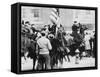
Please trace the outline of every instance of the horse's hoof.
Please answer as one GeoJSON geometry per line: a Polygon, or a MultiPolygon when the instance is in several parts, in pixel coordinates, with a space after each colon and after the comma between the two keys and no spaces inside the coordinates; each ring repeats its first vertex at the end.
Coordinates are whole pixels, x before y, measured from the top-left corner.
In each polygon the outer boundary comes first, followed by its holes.
{"type": "Polygon", "coordinates": [[[79,62],[75,62],[75,64],[79,64],[79,62]]]}
{"type": "Polygon", "coordinates": [[[67,61],[70,62],[70,60],[67,61]]]}

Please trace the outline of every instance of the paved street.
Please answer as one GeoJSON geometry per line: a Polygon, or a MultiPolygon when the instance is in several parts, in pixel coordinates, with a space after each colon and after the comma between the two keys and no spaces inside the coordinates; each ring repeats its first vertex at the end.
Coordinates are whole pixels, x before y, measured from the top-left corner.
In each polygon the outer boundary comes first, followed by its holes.
{"type": "Polygon", "coordinates": [[[71,57],[70,60],[71,58],[71,62],[65,62],[65,60],[62,66],[62,68],[73,68],[82,67],[86,67],[95,66],[95,59],[93,58],[85,58],[85,57],[81,59],[83,60],[79,60],[79,64],[75,64],[75,57],[71,57]]]}
{"type": "MultiPolygon", "coordinates": [[[[92,58],[83,57],[82,60],[79,60],[79,64],[75,64],[75,57],[71,57],[70,55],[70,60],[72,61],[68,62],[64,60],[62,66],[59,62],[58,65],[59,66],[55,67],[56,69],[59,68],[73,68],[82,67],[86,67],[95,66],[95,60],[96,59],[92,58]]],[[[20,69],[25,70],[31,70],[33,66],[33,64],[31,63],[33,63],[32,59],[28,58],[25,62],[24,58],[22,58],[22,68],[20,69]]]]}

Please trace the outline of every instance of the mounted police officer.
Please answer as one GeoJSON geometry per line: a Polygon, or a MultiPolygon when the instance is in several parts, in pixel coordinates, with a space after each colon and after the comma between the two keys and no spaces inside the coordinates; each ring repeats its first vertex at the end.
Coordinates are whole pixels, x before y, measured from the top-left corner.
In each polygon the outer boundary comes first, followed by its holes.
{"type": "Polygon", "coordinates": [[[76,63],[77,65],[78,61],[80,50],[79,52],[80,49],[79,48],[83,40],[83,39],[80,33],[79,34],[80,27],[79,29],[79,25],[76,20],[75,22],[74,20],[74,23],[72,27],[72,32],[71,36],[73,37],[73,42],[74,40],[73,47],[74,52],[76,55],[76,63]]]}

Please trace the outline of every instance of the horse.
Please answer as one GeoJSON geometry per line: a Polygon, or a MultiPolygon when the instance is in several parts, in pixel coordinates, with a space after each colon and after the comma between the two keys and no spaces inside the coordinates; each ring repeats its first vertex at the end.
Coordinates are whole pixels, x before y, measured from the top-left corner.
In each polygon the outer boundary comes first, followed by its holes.
{"type": "Polygon", "coordinates": [[[79,48],[80,53],[79,54],[80,59],[82,59],[82,54],[85,50],[84,40],[85,36],[84,32],[86,32],[84,31],[88,29],[85,25],[79,24],[80,32],[79,30],[80,37],[81,35],[82,40],[81,44],[79,48]]]}
{"type": "Polygon", "coordinates": [[[35,68],[35,63],[37,59],[36,50],[36,40],[35,40],[37,36],[37,34],[32,33],[32,35],[29,31],[29,33],[25,33],[23,34],[25,35],[21,34],[21,47],[22,55],[27,62],[27,58],[31,57],[29,58],[33,59],[33,71],[35,68]]]}
{"type": "Polygon", "coordinates": [[[71,56],[75,56],[77,54],[77,52],[75,52],[77,48],[80,52],[78,52],[79,53],[79,58],[82,59],[82,53],[84,52],[85,49],[85,47],[84,47],[84,40],[83,39],[84,39],[84,32],[86,29],[85,27],[82,27],[83,25],[81,25],[79,26],[79,34],[77,29],[75,31],[72,32],[72,34],[69,35],[72,37],[73,37],[68,39],[68,43],[69,43],[68,47],[70,51],[70,54],[71,56]],[[73,39],[72,39],[73,38],[73,39]]]}
{"type": "Polygon", "coordinates": [[[36,41],[32,40],[30,40],[30,45],[26,48],[28,48],[29,53],[27,57],[31,57],[29,58],[33,59],[33,71],[35,68],[35,63],[37,59],[36,50],[36,41]]]}
{"type": "Polygon", "coordinates": [[[25,61],[26,60],[28,52],[27,46],[28,47],[30,41],[27,37],[26,34],[22,34],[21,37],[21,56],[24,57],[25,61]]]}
{"type": "Polygon", "coordinates": [[[59,40],[55,38],[49,38],[52,46],[52,50],[50,50],[51,63],[51,68],[52,70],[54,66],[58,64],[58,55],[59,53],[57,49],[59,45],[59,40]]]}
{"type": "Polygon", "coordinates": [[[64,37],[65,33],[66,32],[62,31],[58,30],[57,34],[57,38],[59,41],[58,52],[59,50],[59,59],[62,64],[63,60],[63,57],[66,61],[66,57],[65,57],[66,55],[69,63],[70,61],[70,59],[68,53],[66,43],[67,45],[67,42],[64,37]]]}

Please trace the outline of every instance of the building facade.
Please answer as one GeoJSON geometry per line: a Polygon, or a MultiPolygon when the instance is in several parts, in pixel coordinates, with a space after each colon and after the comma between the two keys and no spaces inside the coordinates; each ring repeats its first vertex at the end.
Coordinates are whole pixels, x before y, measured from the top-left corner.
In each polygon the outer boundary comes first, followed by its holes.
{"type": "MultiPolygon", "coordinates": [[[[83,24],[90,25],[91,28],[91,25],[93,29],[95,25],[95,11],[87,10],[82,10],[70,9],[66,9],[60,8],[59,10],[60,14],[59,12],[61,22],[60,20],[60,23],[64,26],[66,30],[71,30],[71,27],[73,23],[74,20],[75,22],[75,20],[83,24]]],[[[24,6],[20,9],[22,9],[21,14],[22,17],[20,18],[25,21],[30,21],[31,24],[34,24],[38,26],[36,27],[41,27],[47,24],[52,24],[51,20],[50,19],[50,15],[52,11],[52,8],[37,7],[32,7],[26,6],[28,7],[24,6]]]]}

